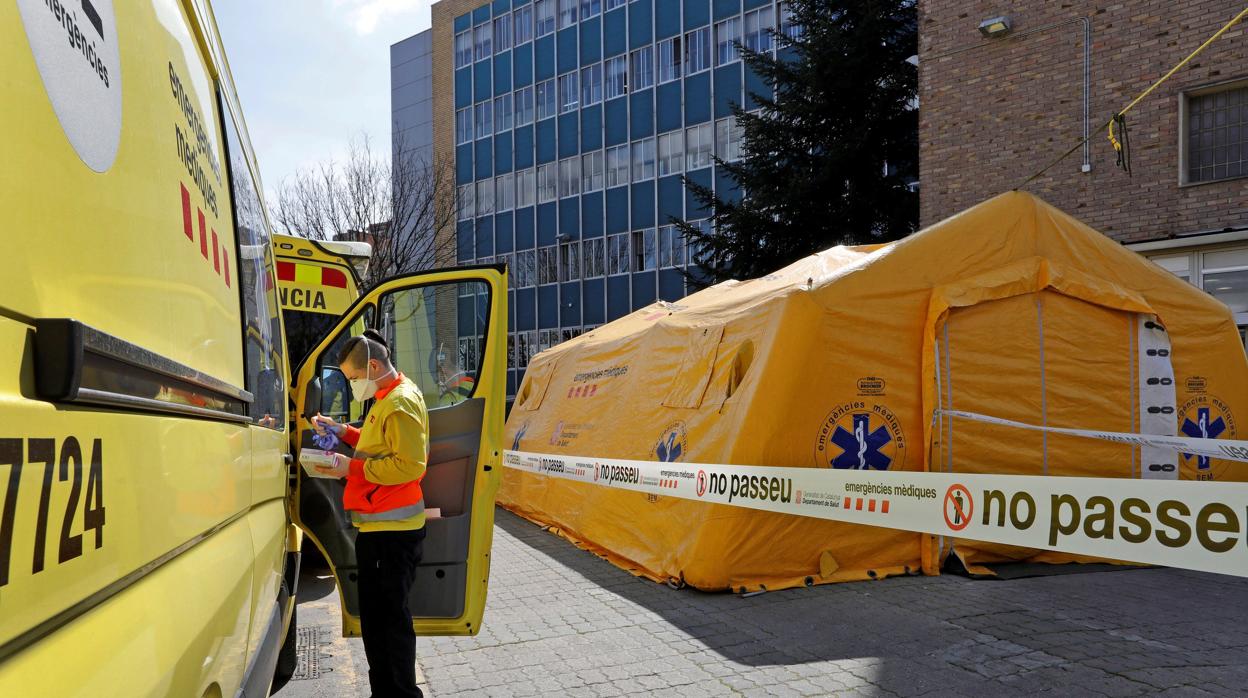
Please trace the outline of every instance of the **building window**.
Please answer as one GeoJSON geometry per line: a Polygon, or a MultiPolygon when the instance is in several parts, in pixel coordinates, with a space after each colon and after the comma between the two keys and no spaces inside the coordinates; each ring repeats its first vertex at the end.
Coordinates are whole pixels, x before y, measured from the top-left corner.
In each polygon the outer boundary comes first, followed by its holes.
{"type": "Polygon", "coordinates": [[[476,138],[480,139],[491,135],[493,131],[492,120],[492,103],[488,101],[474,105],[474,111],[475,133],[476,138]]]}
{"type": "Polygon", "coordinates": [[[686,170],[691,171],[710,166],[712,162],[712,153],[714,152],[712,126],[709,122],[686,129],[686,170]]]}
{"type": "Polygon", "coordinates": [[[606,5],[605,9],[609,11],[613,9],[625,6],[628,0],[606,0],[606,5]]]}
{"type": "Polygon", "coordinates": [[[559,331],[554,329],[548,330],[539,330],[539,334],[538,345],[539,353],[555,346],[559,343],[559,331]]]}
{"type": "Polygon", "coordinates": [[[718,23],[715,26],[716,54],[716,66],[724,65],[731,62],[739,60],[740,56],[738,44],[741,38],[741,17],[734,17],[718,23]]]}
{"type": "Polygon", "coordinates": [[[683,57],[681,38],[678,36],[659,42],[657,50],[658,54],[657,59],[658,80],[660,84],[681,78],[681,68],[683,57]]]}
{"type": "Polygon", "coordinates": [[[1248,346],[1248,247],[1189,252],[1150,257],[1150,260],[1181,279],[1205,291],[1228,307],[1233,314],[1234,321],[1239,327],[1241,337],[1248,346]]]}
{"type": "Polygon", "coordinates": [[[685,240],[682,233],[673,225],[659,227],[658,250],[659,264],[660,268],[670,268],[683,267],[685,263],[685,240]]]}
{"type": "Polygon", "coordinates": [[[1241,324],[1245,321],[1244,314],[1248,312],[1248,249],[1234,249],[1206,252],[1201,255],[1201,288],[1228,306],[1236,316],[1236,321],[1241,324]]]}
{"type": "Polygon", "coordinates": [[[603,97],[602,72],[602,65],[597,63],[581,70],[581,100],[583,108],[601,102],[603,97]]]}
{"type": "Polygon", "coordinates": [[[788,2],[779,2],[780,26],[780,33],[792,40],[797,40],[801,38],[802,34],[802,30],[801,26],[795,23],[791,8],[788,2]]]}
{"type": "Polygon", "coordinates": [[[538,120],[553,117],[556,113],[556,102],[555,81],[553,78],[536,84],[536,111],[538,120]]]}
{"type": "Polygon", "coordinates": [[[492,28],[489,22],[477,26],[473,28],[475,60],[483,60],[492,56],[492,28]]]}
{"type": "Polygon", "coordinates": [[[743,135],[743,130],[735,117],[728,117],[716,121],[716,154],[722,161],[734,161],[741,158],[741,147],[743,135]]]}
{"type": "Polygon", "coordinates": [[[642,181],[653,178],[655,173],[655,140],[654,137],[632,142],[632,164],[633,168],[632,177],[634,182],[642,181]]]}
{"type": "Polygon", "coordinates": [[[627,59],[623,56],[614,57],[605,61],[605,99],[610,99],[624,95],[627,91],[627,59]]]}
{"type": "Polygon", "coordinates": [[[516,207],[519,208],[528,206],[532,206],[535,202],[535,187],[534,170],[530,168],[516,172],[516,207]]]}
{"type": "Polygon", "coordinates": [[[534,115],[534,88],[530,86],[516,91],[514,95],[515,119],[515,124],[517,127],[532,123],[534,115]]]}
{"type": "Polygon", "coordinates": [[[564,282],[575,281],[581,278],[580,242],[569,242],[559,246],[559,281],[564,282]]]}
{"type": "Polygon", "coordinates": [[[593,151],[582,156],[582,192],[587,193],[602,189],[604,180],[604,151],[593,151]]]}
{"type": "Polygon", "coordinates": [[[494,212],[494,180],[492,178],[483,180],[477,182],[476,203],[476,216],[484,216],[494,212]]]}
{"type": "MultiPolygon", "coordinates": [[[[686,253],[687,259],[690,264],[707,268],[714,268],[716,264],[709,247],[705,242],[686,241],[686,253]]],[[[704,235],[709,235],[714,228],[709,218],[703,220],[689,222],[704,235]]]]}
{"type": "Polygon", "coordinates": [[[630,73],[632,89],[636,91],[651,87],[654,83],[654,56],[653,47],[648,46],[632,52],[630,57],[631,65],[630,73]]]}
{"type": "Polygon", "coordinates": [[[458,187],[458,220],[461,221],[469,220],[475,216],[475,185],[470,183],[458,187]]]}
{"type": "Polygon", "coordinates": [[[516,10],[513,14],[514,20],[514,45],[518,46],[532,40],[533,36],[533,10],[531,6],[527,6],[516,10]]]}
{"type": "Polygon", "coordinates": [[[1193,283],[1191,277],[1191,262],[1190,255],[1186,254],[1161,257],[1152,257],[1150,260],[1186,282],[1193,283]]]}
{"type": "Polygon", "coordinates": [[[607,238],[607,275],[627,274],[630,270],[629,259],[629,233],[621,233],[607,238]]]}
{"type": "Polygon", "coordinates": [[[473,136],[473,110],[470,106],[456,111],[456,145],[464,144],[472,140],[473,136]]]}
{"type": "Polygon", "coordinates": [[[582,241],[584,266],[584,278],[604,277],[606,269],[606,240],[602,238],[595,238],[582,241]]]}
{"type": "Polygon", "coordinates": [[[493,29],[494,51],[497,53],[510,49],[512,45],[512,35],[511,22],[512,18],[510,14],[503,14],[493,20],[493,29]]]}
{"type": "Polygon", "coordinates": [[[562,197],[574,196],[580,194],[580,183],[581,175],[580,158],[576,156],[559,161],[559,195],[562,197]]]}
{"type": "Polygon", "coordinates": [[[574,71],[558,77],[559,103],[560,113],[565,113],[577,109],[579,104],[578,74],[574,71]]]}
{"type": "Polygon", "coordinates": [[[771,8],[768,7],[744,14],[744,38],[743,43],[746,48],[759,53],[772,50],[773,39],[769,31],[774,28],[774,16],[771,8]]]}
{"type": "Polygon", "coordinates": [[[648,271],[656,268],[656,250],[655,229],[648,229],[643,231],[633,232],[633,250],[635,255],[633,271],[648,271]]]}
{"type": "Polygon", "coordinates": [[[658,169],[659,176],[663,176],[682,172],[685,156],[683,138],[683,131],[677,131],[658,136],[658,169]]]}
{"type": "Polygon", "coordinates": [[[1241,86],[1214,92],[1187,96],[1186,127],[1186,183],[1206,182],[1248,175],[1248,86],[1241,86]]]}
{"type": "Polygon", "coordinates": [[[691,75],[709,69],[711,65],[710,27],[704,27],[686,34],[686,74],[691,75]]]}
{"type": "Polygon", "coordinates": [[[582,21],[601,14],[601,0],[581,0],[580,5],[580,13],[582,21]]]}
{"type": "Polygon", "coordinates": [[[515,192],[514,175],[509,173],[495,177],[496,188],[495,195],[495,202],[496,210],[500,212],[509,211],[514,208],[515,200],[515,192]]]}
{"type": "Polygon", "coordinates": [[[557,263],[556,248],[553,246],[539,248],[537,251],[537,280],[539,285],[549,284],[557,282],[557,263]]]}
{"type": "Polygon", "coordinates": [[[556,163],[551,162],[537,167],[537,185],[538,203],[544,203],[555,201],[558,197],[557,174],[556,163]]]}
{"type": "Polygon", "coordinates": [[[534,250],[524,250],[516,253],[516,276],[515,283],[517,288],[524,288],[534,286],[536,263],[536,254],[534,250]]]}
{"type": "Polygon", "coordinates": [[[517,341],[517,358],[518,368],[523,368],[527,367],[536,351],[537,347],[537,332],[530,329],[530,331],[516,333],[517,341]]]}
{"type": "Polygon", "coordinates": [[[478,357],[477,352],[478,344],[475,338],[471,337],[460,337],[458,340],[460,366],[478,366],[478,357]]]}
{"type": "Polygon", "coordinates": [[[607,188],[629,184],[629,168],[630,164],[629,147],[626,143],[625,144],[606,149],[606,184],[607,188]]]}
{"type": "Polygon", "coordinates": [[[535,14],[535,36],[539,38],[555,31],[555,0],[536,0],[534,4],[535,14]]]}
{"type": "Polygon", "coordinates": [[[494,100],[494,112],[495,132],[503,132],[512,129],[512,95],[509,93],[499,97],[494,100]]]}
{"type": "Polygon", "coordinates": [[[558,28],[561,29],[567,28],[577,23],[578,0],[558,0],[558,28]]]}
{"type": "Polygon", "coordinates": [[[466,66],[472,63],[473,59],[473,51],[472,34],[471,30],[466,30],[455,35],[454,41],[455,61],[455,68],[458,69],[466,66]]]}
{"type": "Polygon", "coordinates": [[[518,331],[514,333],[516,348],[516,368],[523,368],[527,366],[529,357],[529,351],[528,332],[518,331]]]}

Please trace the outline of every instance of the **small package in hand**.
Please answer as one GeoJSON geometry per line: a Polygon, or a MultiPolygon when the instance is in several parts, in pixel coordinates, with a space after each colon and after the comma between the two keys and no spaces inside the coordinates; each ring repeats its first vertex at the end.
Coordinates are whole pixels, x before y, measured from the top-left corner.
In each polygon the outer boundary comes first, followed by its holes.
{"type": "Polygon", "coordinates": [[[322,472],[317,470],[317,466],[325,467],[332,466],[335,461],[335,454],[333,451],[317,449],[305,448],[300,451],[300,461],[303,466],[305,471],[310,477],[334,479],[338,479],[336,475],[322,472]]]}

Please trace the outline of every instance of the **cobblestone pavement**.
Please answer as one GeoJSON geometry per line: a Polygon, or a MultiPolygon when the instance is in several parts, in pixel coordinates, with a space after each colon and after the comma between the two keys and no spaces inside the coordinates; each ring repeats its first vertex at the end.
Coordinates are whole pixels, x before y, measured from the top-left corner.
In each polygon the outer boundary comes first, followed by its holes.
{"type": "MultiPolygon", "coordinates": [[[[872,695],[889,696],[1110,695],[1243,695],[1248,689],[1248,580],[1168,569],[1110,571],[1002,581],[977,581],[955,576],[901,578],[773,592],[751,598],[673,589],[634,577],[501,509],[496,527],[490,593],[482,632],[475,638],[421,638],[417,653],[427,696],[616,696],[620,695],[721,696],[872,695]]],[[[368,695],[361,644],[340,639],[328,643],[323,666],[332,679],[295,681],[278,695],[368,695]]],[[[323,634],[337,638],[336,608],[323,634]]],[[[338,603],[332,594],[312,603],[338,603]]]]}

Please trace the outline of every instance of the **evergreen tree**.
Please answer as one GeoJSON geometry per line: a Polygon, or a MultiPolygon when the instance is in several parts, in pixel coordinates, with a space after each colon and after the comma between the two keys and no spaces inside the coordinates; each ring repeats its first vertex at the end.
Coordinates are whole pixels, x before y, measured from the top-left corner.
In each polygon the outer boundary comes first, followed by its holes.
{"type": "Polygon", "coordinates": [[[735,186],[718,193],[686,177],[685,185],[710,213],[714,227],[673,220],[686,237],[700,270],[692,275],[708,282],[763,276],[802,257],[834,245],[878,243],[900,238],[917,229],[919,195],[907,185],[917,179],[917,68],[911,61],[917,52],[916,0],[791,0],[787,3],[794,31],[772,30],[777,55],[740,48],[746,67],[775,88],[772,97],[750,93],[760,111],[746,112],[737,104],[732,108],[743,135],[741,160],[733,162],[714,160],[735,186]]]}

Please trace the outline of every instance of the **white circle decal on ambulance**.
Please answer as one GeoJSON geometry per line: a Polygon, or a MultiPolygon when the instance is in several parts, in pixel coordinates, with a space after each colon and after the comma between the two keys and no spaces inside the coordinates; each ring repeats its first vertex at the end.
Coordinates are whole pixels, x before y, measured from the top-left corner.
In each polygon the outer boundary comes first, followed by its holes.
{"type": "Polygon", "coordinates": [[[112,166],[118,150],[121,134],[122,107],[121,74],[117,29],[112,0],[17,0],[28,41],[49,99],[67,138],[85,164],[96,172],[105,172],[112,166]]]}

